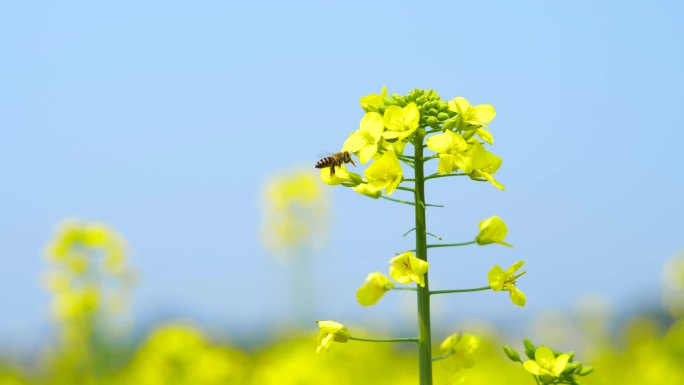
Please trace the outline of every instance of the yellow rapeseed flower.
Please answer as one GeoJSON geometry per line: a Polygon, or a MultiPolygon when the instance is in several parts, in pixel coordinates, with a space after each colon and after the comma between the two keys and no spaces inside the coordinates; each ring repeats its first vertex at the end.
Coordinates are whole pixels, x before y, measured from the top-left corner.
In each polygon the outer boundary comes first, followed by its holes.
{"type": "Polygon", "coordinates": [[[407,284],[411,282],[415,282],[422,287],[426,286],[424,276],[429,267],[429,263],[416,257],[413,252],[406,252],[393,258],[389,262],[391,265],[389,271],[391,277],[398,282],[403,284],[407,284]]]}
{"type": "Polygon", "coordinates": [[[322,350],[328,350],[333,343],[336,342],[346,343],[351,337],[351,332],[343,325],[334,321],[316,321],[320,329],[317,341],[318,341],[317,354],[322,350]]]}
{"type": "Polygon", "coordinates": [[[507,234],[508,229],[504,221],[499,216],[493,216],[481,221],[479,224],[479,233],[475,239],[479,245],[485,245],[495,243],[511,247],[513,246],[505,242],[505,238],[507,234]]]}
{"type": "Polygon", "coordinates": [[[338,185],[342,184],[346,185],[355,186],[361,183],[362,179],[360,175],[353,172],[348,171],[344,165],[342,165],[335,168],[335,174],[330,176],[330,169],[331,168],[327,167],[320,169],[320,177],[323,182],[329,185],[338,185]]]}
{"type": "Polygon", "coordinates": [[[361,97],[360,100],[361,107],[367,112],[376,112],[380,110],[380,109],[384,107],[384,99],[388,96],[387,87],[383,86],[380,94],[371,94],[361,97]]]}
{"type": "Polygon", "coordinates": [[[416,104],[412,102],[405,107],[401,107],[394,105],[390,106],[385,110],[383,118],[385,127],[390,131],[383,132],[383,137],[390,140],[395,139],[402,141],[404,140],[408,140],[413,133],[419,128],[420,113],[416,104]]]}
{"type": "Polygon", "coordinates": [[[523,292],[516,288],[516,280],[526,272],[524,272],[516,275],[516,273],[523,265],[525,261],[518,261],[505,271],[498,265],[495,265],[488,274],[488,279],[491,289],[495,291],[509,291],[511,301],[515,304],[522,307],[526,302],[526,298],[523,292]]]}
{"type": "Polygon", "coordinates": [[[452,373],[464,368],[471,368],[474,364],[473,352],[480,346],[480,338],[466,333],[454,333],[445,339],[440,346],[440,349],[443,355],[450,355],[444,361],[444,367],[452,373]]]}
{"type": "Polygon", "coordinates": [[[503,163],[501,158],[486,150],[482,144],[476,140],[472,139],[469,141],[470,147],[468,153],[470,157],[472,166],[472,172],[468,173],[471,179],[486,179],[496,187],[502,191],[506,188],[493,177],[493,176],[503,163]]]}
{"type": "Polygon", "coordinates": [[[471,179],[480,178],[486,179],[497,188],[502,191],[505,189],[503,185],[496,180],[492,175],[494,175],[501,165],[501,158],[486,150],[482,144],[474,139],[468,141],[470,148],[468,151],[472,164],[472,172],[468,173],[471,179]]]}
{"type": "Polygon", "coordinates": [[[368,112],[362,119],[358,130],[351,134],[344,144],[342,150],[352,153],[357,154],[361,163],[365,165],[377,152],[382,139],[382,134],[384,130],[384,123],[383,118],[378,112],[368,112]]]}
{"type": "Polygon", "coordinates": [[[365,195],[374,199],[378,199],[381,194],[381,190],[376,190],[372,188],[371,189],[367,183],[362,183],[352,188],[355,191],[360,194],[365,195]]]}
{"type": "Polygon", "coordinates": [[[385,189],[387,195],[391,195],[402,180],[403,176],[401,165],[395,153],[388,150],[383,154],[381,158],[375,161],[363,172],[368,180],[368,188],[377,191],[385,189]]]}
{"type": "Polygon", "coordinates": [[[459,134],[451,131],[447,131],[443,133],[429,137],[426,142],[428,148],[437,153],[440,159],[438,167],[438,173],[443,174],[448,174],[457,169],[463,170],[466,174],[470,174],[473,170],[468,150],[468,145],[464,138],[459,134]]]}
{"type": "Polygon", "coordinates": [[[542,345],[537,348],[535,352],[535,360],[529,360],[523,363],[524,368],[529,372],[537,376],[549,376],[553,378],[558,378],[566,367],[569,359],[569,355],[564,353],[556,357],[550,348],[542,345]]]}
{"type": "Polygon", "coordinates": [[[495,118],[496,114],[494,107],[487,104],[472,106],[464,97],[457,97],[448,103],[449,109],[454,112],[458,113],[456,120],[456,126],[458,130],[476,129],[476,134],[491,145],[493,142],[493,138],[487,129],[487,124],[495,118]]]}
{"type": "Polygon", "coordinates": [[[356,297],[359,303],[364,306],[371,306],[378,302],[387,291],[394,287],[394,283],[390,281],[388,277],[379,272],[373,272],[367,276],[363,285],[357,290],[356,297]]]}

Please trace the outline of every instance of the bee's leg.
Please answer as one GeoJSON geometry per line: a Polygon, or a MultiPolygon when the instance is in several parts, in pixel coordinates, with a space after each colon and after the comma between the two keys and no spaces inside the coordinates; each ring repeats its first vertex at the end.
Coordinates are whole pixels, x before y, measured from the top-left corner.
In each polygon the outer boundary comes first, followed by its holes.
{"type": "Polygon", "coordinates": [[[356,166],[356,165],[353,159],[350,157],[350,161],[352,165],[356,166]]]}
{"type": "Polygon", "coordinates": [[[333,163],[330,167],[330,177],[333,177],[335,174],[335,166],[333,163]]]}

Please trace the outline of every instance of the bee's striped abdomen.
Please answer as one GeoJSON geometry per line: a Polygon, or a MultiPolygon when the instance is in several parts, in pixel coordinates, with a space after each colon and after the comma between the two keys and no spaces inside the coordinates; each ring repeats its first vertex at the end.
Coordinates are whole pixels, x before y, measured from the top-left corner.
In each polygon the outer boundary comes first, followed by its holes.
{"type": "Polygon", "coordinates": [[[316,162],[315,168],[322,168],[329,167],[335,163],[335,158],[331,156],[320,159],[317,163],[316,162]]]}

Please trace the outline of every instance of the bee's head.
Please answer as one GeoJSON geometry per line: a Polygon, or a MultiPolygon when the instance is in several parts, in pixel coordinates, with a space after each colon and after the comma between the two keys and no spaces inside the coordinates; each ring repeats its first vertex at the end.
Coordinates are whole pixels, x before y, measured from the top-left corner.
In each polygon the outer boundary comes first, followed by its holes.
{"type": "Polygon", "coordinates": [[[352,165],[356,166],[356,165],[351,155],[352,154],[347,151],[345,151],[344,154],[344,162],[346,163],[351,162],[352,165]]]}

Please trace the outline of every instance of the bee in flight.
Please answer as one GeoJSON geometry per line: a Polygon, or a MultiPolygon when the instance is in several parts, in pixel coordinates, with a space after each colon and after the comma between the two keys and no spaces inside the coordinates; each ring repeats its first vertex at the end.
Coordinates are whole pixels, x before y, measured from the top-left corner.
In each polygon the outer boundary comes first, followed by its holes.
{"type": "Polygon", "coordinates": [[[352,165],[356,166],[352,158],[350,153],[347,151],[344,151],[335,153],[330,156],[322,158],[316,163],[315,168],[322,169],[320,168],[330,167],[330,175],[331,177],[335,175],[335,167],[340,167],[346,163],[352,163],[352,165]]]}

